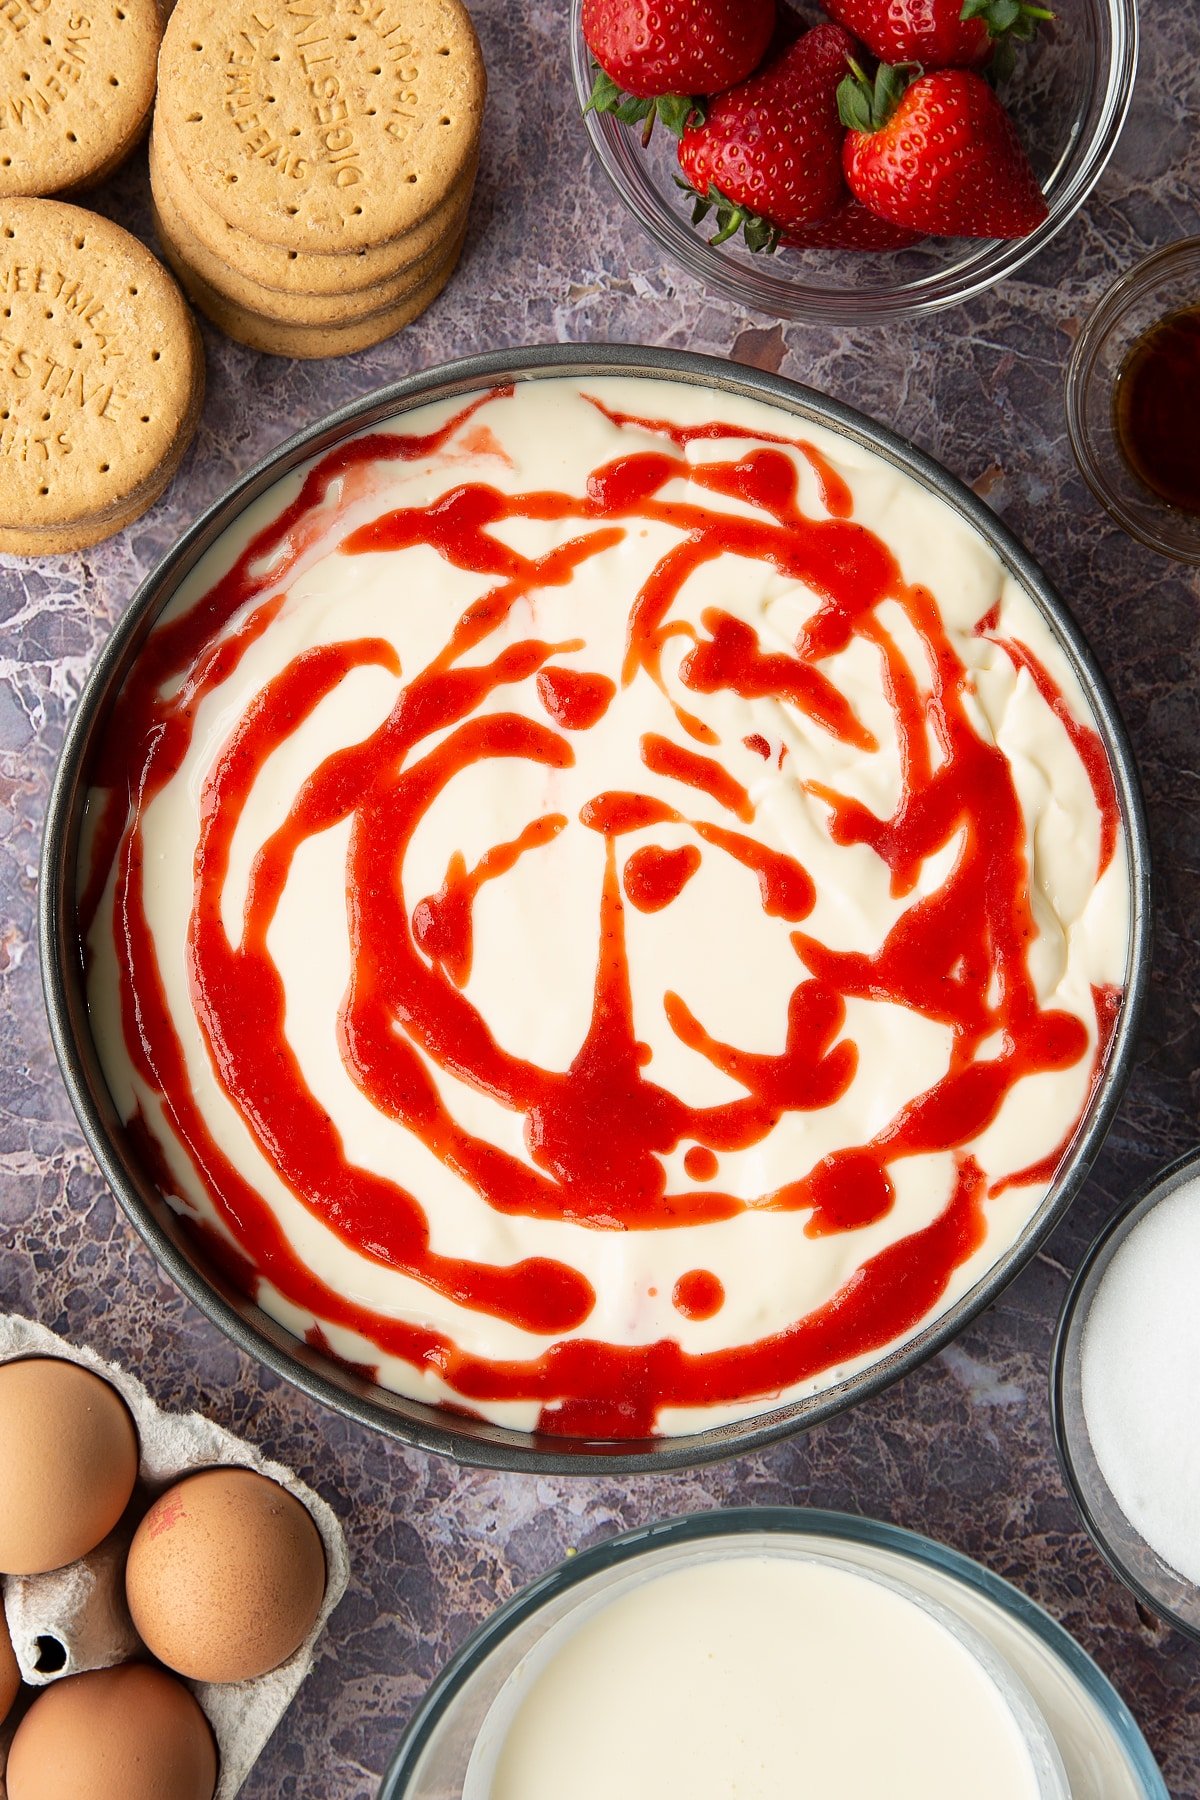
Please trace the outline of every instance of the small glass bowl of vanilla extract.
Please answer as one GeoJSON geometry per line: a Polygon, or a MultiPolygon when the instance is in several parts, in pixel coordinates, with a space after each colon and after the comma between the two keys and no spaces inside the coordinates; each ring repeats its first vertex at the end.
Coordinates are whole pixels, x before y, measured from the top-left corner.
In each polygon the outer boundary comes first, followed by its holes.
{"type": "Polygon", "coordinates": [[[1179,561],[1200,564],[1200,237],[1179,242],[1153,253],[1116,282],[1103,297],[1077,339],[1068,369],[1066,402],[1069,434],[1080,469],[1095,496],[1127,532],[1149,547],[1179,561]]]}

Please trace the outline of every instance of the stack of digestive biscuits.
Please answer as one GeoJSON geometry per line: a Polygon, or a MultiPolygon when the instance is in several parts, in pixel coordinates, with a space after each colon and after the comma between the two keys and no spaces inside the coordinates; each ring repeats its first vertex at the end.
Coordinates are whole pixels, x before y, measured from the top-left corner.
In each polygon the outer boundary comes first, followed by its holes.
{"type": "Polygon", "coordinates": [[[158,53],[163,26],[159,0],[3,0],[0,4],[0,197],[66,195],[93,186],[114,171],[146,133],[153,107],[158,53]]]}
{"type": "Polygon", "coordinates": [[[118,226],[78,207],[47,199],[0,199],[0,551],[30,555],[54,554],[84,548],[123,529],[151,506],[176,470],[198,423],[204,392],[204,358],[193,316],[173,280],[147,249],[118,226]]]}
{"type": "Polygon", "coordinates": [[[150,159],[156,225],[165,256],[196,305],[225,333],[263,352],[309,358],[351,353],[383,340],[416,318],[442,291],[460,256],[476,169],[487,79],[470,16],[458,0],[238,0],[217,10],[203,0],[179,0],[163,39],[150,159]]]}

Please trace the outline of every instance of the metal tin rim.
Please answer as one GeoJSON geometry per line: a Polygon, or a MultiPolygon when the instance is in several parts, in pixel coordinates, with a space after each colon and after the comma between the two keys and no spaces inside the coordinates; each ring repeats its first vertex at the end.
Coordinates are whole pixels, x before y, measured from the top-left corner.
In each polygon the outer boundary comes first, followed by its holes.
{"type": "Polygon", "coordinates": [[[1067,1426],[1063,1391],[1066,1374],[1066,1349],[1072,1323],[1091,1273],[1114,1239],[1122,1235],[1135,1214],[1147,1216],[1155,1207],[1200,1172],[1200,1150],[1189,1150],[1141,1183],[1092,1241],[1070,1282],[1060,1312],[1051,1353],[1049,1377],[1049,1392],[1052,1433],[1059,1464],[1065,1483],[1091,1541],[1114,1576],[1157,1616],[1194,1643],[1200,1643],[1200,1627],[1182,1617],[1144,1584],[1119,1555],[1093,1513],[1076,1467],[1067,1426]]]}
{"type": "Polygon", "coordinates": [[[431,1684],[409,1723],[381,1784],[376,1800],[406,1800],[402,1784],[413,1771],[435,1726],[460,1686],[499,1642],[550,1599],[615,1563],[630,1561],[664,1544],[713,1540],[754,1532],[816,1536],[877,1547],[942,1570],[990,1600],[1032,1632],[1066,1666],[1099,1707],[1127,1751],[1148,1800],[1169,1800],[1166,1786],[1132,1714],[1094,1661],[1050,1614],[1007,1581],[960,1552],[902,1527],[829,1510],[769,1506],[726,1508],[657,1522],[619,1534],[576,1554],[521,1589],[474,1630],[431,1684]]]}
{"type": "Polygon", "coordinates": [[[547,346],[487,353],[418,373],[358,400],[292,437],[250,469],[198,519],[148,576],[99,653],[68,726],[48,806],[39,881],[39,933],[43,990],[54,1048],[74,1111],[105,1177],[135,1228],[184,1293],[241,1348],[324,1404],[397,1440],[477,1466],[550,1473],[661,1471],[696,1466],[760,1448],[877,1393],[943,1347],[1002,1291],[1040,1246],[1074,1199],[1104,1139],[1128,1079],[1149,970],[1151,909],[1148,836],[1132,747],[1107,684],[1066,606],[1030,554],[981,500],[927,454],[848,406],[784,378],[691,352],[612,344],[547,346]],[[1045,614],[1090,698],[1112,763],[1129,850],[1131,922],[1126,995],[1109,1057],[1061,1177],[1024,1231],[983,1280],[918,1335],[862,1373],[828,1389],[746,1421],[679,1437],[612,1445],[544,1437],[456,1417],[438,1407],[401,1399],[350,1374],[302,1344],[212,1273],[202,1272],[163,1217],[162,1203],[119,1147],[120,1128],[96,1060],[81,994],[81,967],[74,930],[74,876],[86,759],[112,699],[153,622],[190,569],[246,505],[301,463],[388,416],[505,381],[624,374],[669,380],[760,400],[836,432],[881,456],[943,499],[982,536],[1045,614]]]}

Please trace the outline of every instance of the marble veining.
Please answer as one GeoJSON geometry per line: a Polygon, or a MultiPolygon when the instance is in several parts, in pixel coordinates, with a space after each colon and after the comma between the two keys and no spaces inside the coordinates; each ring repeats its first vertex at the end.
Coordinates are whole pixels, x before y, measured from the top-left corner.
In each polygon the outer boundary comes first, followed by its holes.
{"type": "MultiPolygon", "coordinates": [[[[1200,230],[1200,13],[1176,0],[1142,0],[1143,60],[1131,118],[1112,165],[1084,212],[1017,280],[948,314],[892,328],[818,329],[738,314],[666,263],[619,208],[596,168],[577,120],[566,57],[566,0],[477,0],[474,9],[492,77],[481,178],[463,264],[452,286],[422,322],[386,345],[341,362],[301,365],[255,355],[205,329],[210,391],[198,438],[169,493],[149,516],[106,546],[49,562],[0,561],[0,1302],[129,1364],[165,1405],[201,1408],[294,1467],[338,1509],[349,1535],[355,1574],[310,1678],[243,1791],[246,1800],[368,1800],[423,1686],[487,1610],[566,1552],[650,1518],[736,1502],[813,1504],[882,1517],[950,1542],[1016,1583],[1074,1632],[1126,1696],[1179,1800],[1200,1797],[1200,1651],[1143,1615],[1089,1546],[1062,1485],[1051,1443],[1045,1383],[1050,1344],[1066,1280],[1096,1230],[1136,1182],[1196,1141],[1200,1103],[1200,646],[1197,578],[1127,540],[1093,502],[1072,462],[1063,415],[1063,371],[1072,340],[1107,282],[1151,248],[1200,230]],[[144,576],[189,520],[277,441],[331,409],[417,368],[492,346],[599,339],[683,346],[749,361],[807,381],[892,423],[966,479],[1031,547],[1066,595],[1112,684],[1133,738],[1145,785],[1156,871],[1156,966],[1134,1075],[1118,1119],[1086,1188],[1055,1237],[993,1308],[941,1356],[854,1413],[749,1459],[673,1478],[542,1480],[472,1472],[395,1447],[323,1410],[232,1349],[162,1275],[115,1205],[83,1144],[54,1065],[41,1003],[34,932],[40,823],[65,721],[98,646],[144,576]]],[[[150,239],[144,154],[94,197],[98,209],[150,239]]]]}

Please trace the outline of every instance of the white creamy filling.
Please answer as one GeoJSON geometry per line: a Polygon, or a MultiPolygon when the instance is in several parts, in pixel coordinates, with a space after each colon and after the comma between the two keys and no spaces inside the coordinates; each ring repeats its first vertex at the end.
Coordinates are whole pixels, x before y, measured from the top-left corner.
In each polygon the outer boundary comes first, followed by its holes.
{"type": "MultiPolygon", "coordinates": [[[[567,828],[476,894],[470,998],[504,1049],[555,1071],[571,1065],[591,1015],[604,844],[578,817],[597,792],[624,789],[661,798],[688,818],[739,830],[794,855],[816,882],[817,904],[800,929],[833,949],[875,952],[915,897],[891,895],[889,870],[870,848],[833,843],[826,806],[798,784],[812,777],[887,817],[901,794],[900,758],[876,649],[859,638],[823,665],[880,745],[868,755],[781,703],[691,692],[677,673],[689,640],[673,638],[664,652],[665,697],[644,674],[619,693],[595,728],[566,734],[576,762],[562,771],[507,757],[474,764],[450,781],[418,825],[402,869],[407,908],[439,888],[455,851],[469,864],[546,812],[566,815],[567,828]],[[638,748],[646,731],[684,743],[670,699],[717,732],[719,761],[752,793],[756,818],[745,826],[708,795],[646,769],[638,748]],[[773,747],[768,762],[742,742],[754,733],[773,747]]],[[[200,790],[222,746],[258,691],[302,650],[371,635],[395,645],[403,675],[367,667],[352,672],[269,759],[238,822],[221,916],[236,945],[251,863],[308,776],[337,748],[360,741],[385,719],[403,685],[441,650],[464,609],[492,584],[424,549],[341,557],[333,543],[392,506],[423,506],[464,481],[481,480],[509,493],[561,487],[580,494],[592,468],[663,440],[611,425],[569,382],[529,382],[476,416],[510,460],[453,442],[440,456],[354,476],[355,501],[288,579],[280,615],[200,708],[185,765],[143,815],[148,918],[193,1091],[217,1143],[268,1202],[302,1259],[336,1290],[383,1314],[435,1328],[483,1359],[536,1358],[547,1339],[453,1302],[342,1243],[286,1186],[217,1081],[188,993],[186,946],[200,790]]],[[[605,1231],[562,1220],[504,1217],[357,1088],[342,1062],[335,1025],[350,974],[344,822],[305,842],[267,939],[287,995],[286,1034],[308,1087],[334,1121],[351,1162],[407,1186],[428,1213],[434,1250],[503,1266],[534,1256],[558,1259],[588,1276],[598,1300],[576,1335],[632,1345],[672,1337],[694,1354],[743,1344],[782,1330],[829,1299],[870,1256],[935,1219],[951,1192],[954,1157],[928,1154],[891,1165],[897,1201],[886,1217],[852,1232],[808,1238],[808,1212],[747,1211],[720,1223],[671,1230],[605,1231]],[[725,1305],[705,1322],[683,1319],[671,1301],[680,1274],[709,1268],[725,1285],[725,1305]]],[[[851,485],[855,518],[889,543],[907,579],[929,587],[973,676],[975,727],[1009,757],[1026,825],[1037,935],[1028,960],[1041,1004],[1074,1013],[1096,1040],[1092,985],[1124,983],[1129,889],[1124,842],[1098,884],[1099,816],[1085,772],[1063,726],[1004,652],[972,628],[1000,600],[998,635],[1021,639],[1050,670],[1079,720],[1088,704],[1046,620],[949,506],[869,452],[754,403],[662,382],[597,379],[580,384],[611,406],[684,423],[716,418],[810,440],[851,485]]],[[[695,1105],[734,1099],[744,1090],[679,1041],[666,1019],[662,996],[673,989],[714,1037],[760,1053],[783,1050],[789,993],[805,973],[789,941],[794,925],[763,913],[754,874],[703,842],[701,869],[662,913],[624,907],[636,1032],[653,1050],[648,1076],[695,1105]]],[[[787,1113],[761,1144],[720,1157],[712,1186],[750,1200],[798,1178],[834,1149],[865,1142],[947,1068],[951,1031],[894,1005],[850,999],[842,1035],[858,1046],[859,1068],[846,1094],[820,1111],[787,1113]]],[[[481,664],[527,638],[586,643],[552,662],[619,677],[632,597],[680,532],[634,521],[618,545],[581,563],[569,585],[539,590],[463,660],[481,664]]],[[[725,555],[693,573],[670,617],[695,622],[713,605],[753,625],[766,649],[789,649],[816,599],[765,564],[725,555]]],[[[1069,1069],[1024,1079],[970,1150],[993,1180],[1051,1153],[1084,1105],[1091,1056],[1069,1069]]],[[[160,1135],[184,1206],[211,1218],[211,1203],[132,1067],[120,1032],[111,886],[91,934],[90,1004],[102,1062],[123,1115],[140,1103],[160,1135]]],[[[527,1160],[521,1115],[431,1063],[447,1109],[470,1131],[527,1160]]],[[[954,1275],[944,1306],[966,1292],[1009,1246],[1045,1195],[1043,1183],[987,1201],[987,1242],[954,1275]]],[[[185,610],[298,488],[294,475],[255,503],[190,576],[170,612],[185,610]]],[[[515,521],[495,532],[526,555],[539,554],[595,526],[515,521]]],[[[889,601],[877,613],[928,693],[928,658],[900,607],[889,601]]],[[[716,1409],[669,1409],[659,1423],[675,1432],[763,1410],[771,1395],[716,1409]]],[[[497,688],[479,710],[547,720],[532,680],[497,688]]],[[[445,1396],[441,1379],[384,1357],[382,1381],[423,1399],[445,1396]]],[[[662,825],[618,839],[619,867],[637,847],[698,842],[687,826],[662,825]]],[[[954,865],[953,844],[924,867],[916,894],[936,892],[954,865]]],[[[298,1332],[312,1324],[264,1283],[261,1303],[298,1332]]],[[[673,483],[666,494],[749,515],[750,507],[673,483]]],[[[323,1325],[337,1350],[379,1364],[376,1347],[323,1325]]],[[[397,420],[396,429],[427,432],[453,409],[441,405],[397,420]]],[[[738,441],[693,444],[692,463],[733,460],[738,441]]],[[[817,480],[797,453],[802,505],[819,515],[817,480]]],[[[532,1424],[534,1407],[483,1407],[504,1423],[532,1424]]],[[[671,1188],[687,1189],[682,1147],[667,1160],[671,1188]]],[[[846,1364],[804,1385],[813,1390],[852,1372],[846,1364]]]]}
{"type": "Polygon", "coordinates": [[[1057,1758],[1038,1726],[1002,1686],[1012,1675],[958,1635],[960,1629],[916,1599],[850,1568],[795,1556],[731,1554],[664,1572],[631,1571],[611,1590],[583,1599],[517,1665],[484,1719],[463,1786],[464,1800],[681,1800],[794,1800],[797,1795],[836,1795],[845,1800],[1033,1800],[1052,1791],[1057,1758]]]}

